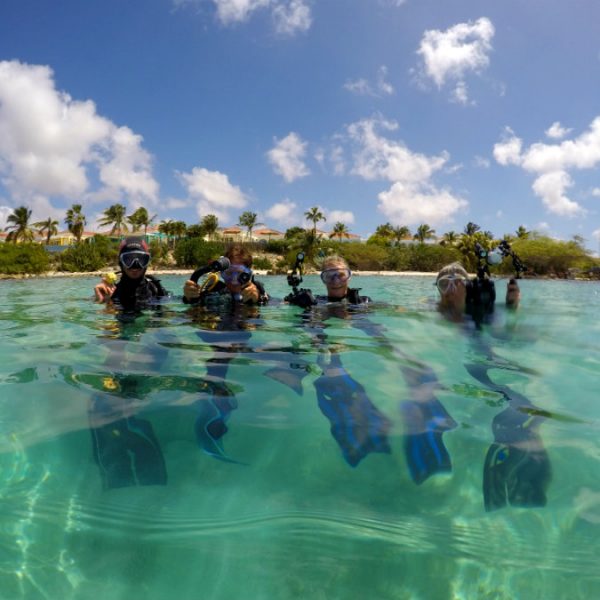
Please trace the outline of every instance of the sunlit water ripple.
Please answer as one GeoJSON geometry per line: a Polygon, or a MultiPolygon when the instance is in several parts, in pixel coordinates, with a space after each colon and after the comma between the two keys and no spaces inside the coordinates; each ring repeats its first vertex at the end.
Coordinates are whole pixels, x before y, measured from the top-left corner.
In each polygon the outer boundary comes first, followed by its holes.
{"type": "MultiPolygon", "coordinates": [[[[599,592],[600,518],[598,376],[600,369],[599,285],[592,283],[523,281],[523,306],[513,317],[498,309],[497,331],[484,337],[495,357],[485,356],[471,333],[441,320],[436,313],[432,278],[356,277],[355,282],[372,298],[386,302],[367,316],[379,329],[364,332],[349,319],[329,319],[325,343],[299,319],[299,309],[274,303],[222,332],[217,322],[197,319],[177,299],[126,324],[90,300],[94,279],[0,281],[0,599],[41,599],[284,598],[457,598],[594,598],[599,592]],[[514,390],[544,414],[539,432],[553,469],[545,507],[484,510],[482,484],[484,458],[493,439],[492,419],[507,407],[501,389],[514,390]],[[165,460],[168,484],[103,490],[98,465],[93,461],[90,425],[97,399],[151,423],[165,460]],[[355,469],[348,465],[317,402],[314,383],[321,375],[328,348],[340,356],[344,367],[389,422],[389,453],[369,453],[355,469]],[[434,374],[436,395],[458,426],[442,437],[452,460],[452,472],[434,475],[418,486],[411,480],[405,455],[401,406],[412,393],[405,369],[416,366],[417,372],[434,374]],[[227,363],[227,398],[236,398],[222,445],[230,462],[215,459],[199,449],[193,428],[199,408],[224,389],[211,366],[227,363]],[[467,371],[466,364],[484,365],[496,388],[491,390],[467,371]]],[[[275,298],[289,293],[284,278],[264,279],[275,298]]],[[[178,295],[184,278],[167,276],[163,282],[178,295]]],[[[306,277],[303,285],[320,289],[317,277],[306,277]]]]}

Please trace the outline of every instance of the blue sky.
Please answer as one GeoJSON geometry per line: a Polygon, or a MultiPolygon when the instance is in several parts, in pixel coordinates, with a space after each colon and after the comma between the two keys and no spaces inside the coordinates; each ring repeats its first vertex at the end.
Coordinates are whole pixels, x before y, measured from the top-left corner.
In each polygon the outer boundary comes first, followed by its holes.
{"type": "Polygon", "coordinates": [[[414,228],[425,221],[438,231],[460,230],[471,220],[500,236],[522,225],[561,238],[582,235],[590,248],[597,249],[600,236],[600,4],[595,0],[454,0],[83,0],[3,0],[0,6],[0,227],[14,207],[25,204],[34,210],[34,219],[63,218],[66,207],[81,202],[92,229],[97,216],[111,203],[122,202],[132,211],[141,204],[162,218],[196,223],[204,214],[217,214],[222,225],[235,224],[243,210],[257,212],[261,221],[278,229],[303,224],[303,212],[318,205],[327,217],[326,230],[339,220],[364,237],[386,221],[414,228]]]}

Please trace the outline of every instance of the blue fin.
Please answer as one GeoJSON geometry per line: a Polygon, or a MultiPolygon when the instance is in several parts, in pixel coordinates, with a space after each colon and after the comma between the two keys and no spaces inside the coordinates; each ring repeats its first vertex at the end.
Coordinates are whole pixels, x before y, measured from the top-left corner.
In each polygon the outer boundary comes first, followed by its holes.
{"type": "Polygon", "coordinates": [[[443,442],[442,436],[444,432],[454,429],[457,425],[436,397],[432,395],[425,400],[402,402],[401,409],[404,416],[405,429],[404,444],[409,471],[414,482],[420,484],[433,474],[441,472],[449,472],[452,468],[450,456],[443,442]]]}
{"type": "MultiPolygon", "coordinates": [[[[226,424],[231,412],[237,408],[237,402],[234,395],[225,395],[221,393],[199,401],[197,405],[199,409],[199,413],[196,420],[194,429],[198,445],[209,455],[225,462],[240,464],[246,464],[229,457],[224,451],[222,439],[228,429],[226,424]]],[[[225,386],[221,390],[226,390],[225,386]]]]}
{"type": "Polygon", "coordinates": [[[99,466],[104,488],[108,489],[139,485],[167,485],[167,475],[165,463],[160,446],[151,426],[150,422],[132,416],[114,421],[98,427],[91,428],[94,458],[99,466]]]}
{"type": "Polygon", "coordinates": [[[314,383],[316,389],[319,406],[322,412],[329,420],[331,424],[331,432],[341,449],[345,460],[353,467],[357,466],[359,462],[371,452],[391,453],[387,437],[390,427],[390,422],[375,406],[368,397],[363,387],[350,376],[338,361],[335,375],[329,375],[325,374],[316,379],[314,383]]]}

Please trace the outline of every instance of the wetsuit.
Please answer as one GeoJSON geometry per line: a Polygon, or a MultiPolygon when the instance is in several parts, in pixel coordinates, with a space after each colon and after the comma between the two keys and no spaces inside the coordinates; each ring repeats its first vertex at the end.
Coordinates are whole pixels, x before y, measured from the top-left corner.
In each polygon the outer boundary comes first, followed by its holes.
{"type": "MultiPolygon", "coordinates": [[[[183,302],[187,304],[199,304],[208,308],[216,308],[226,306],[235,303],[236,299],[223,281],[219,280],[210,291],[203,291],[198,298],[187,299],[184,295],[183,302]]],[[[259,299],[257,304],[261,305],[266,304],[268,300],[268,296],[262,283],[253,279],[251,281],[256,287],[259,293],[259,299]]],[[[248,301],[243,304],[255,304],[251,301],[248,301]]]]}
{"type": "Polygon", "coordinates": [[[165,297],[169,295],[158,279],[150,275],[145,275],[137,279],[131,279],[124,272],[120,280],[116,285],[116,288],[111,297],[112,300],[119,303],[125,308],[140,308],[147,304],[151,304],[153,299],[158,298],[165,297]]]}

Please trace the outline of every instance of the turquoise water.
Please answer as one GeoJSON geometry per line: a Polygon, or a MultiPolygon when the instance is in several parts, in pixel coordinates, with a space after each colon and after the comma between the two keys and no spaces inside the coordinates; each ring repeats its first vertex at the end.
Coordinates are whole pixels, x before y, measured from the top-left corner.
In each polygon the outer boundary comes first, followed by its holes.
{"type": "MultiPolygon", "coordinates": [[[[553,469],[545,508],[508,507],[486,513],[482,493],[483,464],[493,437],[491,422],[506,406],[502,394],[487,388],[464,368],[467,363],[486,361],[469,333],[441,320],[435,312],[432,278],[358,277],[353,281],[374,299],[385,299],[390,305],[368,315],[371,321],[386,328],[387,344],[353,327],[351,319],[329,319],[326,342],[339,354],[346,370],[390,422],[389,453],[370,453],[355,469],[347,464],[318,405],[313,383],[322,373],[317,363],[324,350],[300,324],[298,308],[271,305],[250,319],[251,328],[232,334],[215,331],[212,345],[197,334],[210,325],[191,318],[185,306],[176,302],[125,325],[90,299],[94,279],[0,281],[0,599],[160,599],[174,597],[212,599],[349,599],[594,598],[600,594],[600,468],[598,377],[600,370],[600,286],[596,283],[524,281],[522,308],[515,317],[499,311],[495,334],[480,336],[496,358],[529,370],[492,368],[489,378],[528,398],[545,415],[539,431],[553,469]],[[90,402],[99,395],[122,403],[152,424],[168,471],[168,485],[103,489],[99,469],[92,456],[90,402]],[[398,363],[428,364],[440,384],[435,393],[458,426],[443,437],[454,466],[451,473],[434,475],[418,486],[410,478],[403,446],[403,419],[399,405],[412,393],[398,363]],[[194,436],[198,387],[214,354],[230,362],[226,379],[239,404],[229,418],[223,449],[235,462],[217,460],[199,449],[194,436]],[[303,395],[263,373],[273,369],[302,376],[303,395]],[[139,382],[139,397],[124,397],[114,390],[127,375],[139,382]],[[227,352],[241,338],[235,356],[227,352]]],[[[281,297],[288,292],[284,278],[263,278],[271,294],[281,297]]],[[[184,277],[163,277],[166,287],[178,293],[184,277]]],[[[318,290],[318,279],[307,276],[304,284],[318,290]]]]}

